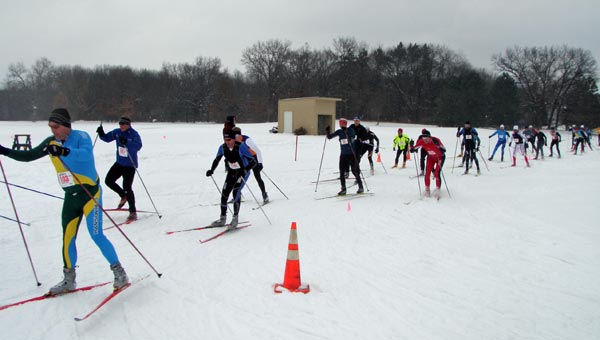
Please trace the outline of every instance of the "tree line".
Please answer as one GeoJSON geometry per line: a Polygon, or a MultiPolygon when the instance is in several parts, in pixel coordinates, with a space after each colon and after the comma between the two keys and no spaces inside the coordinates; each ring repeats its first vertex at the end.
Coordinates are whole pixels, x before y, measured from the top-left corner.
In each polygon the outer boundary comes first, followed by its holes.
{"type": "Polygon", "coordinates": [[[294,50],[289,41],[275,39],[258,42],[244,50],[241,59],[246,73],[228,71],[218,58],[199,57],[192,63],[165,63],[160,70],[136,69],[126,66],[99,66],[92,68],[77,66],[58,66],[46,58],[41,58],[28,68],[21,61],[10,65],[0,93],[0,120],[43,120],[54,107],[67,107],[76,120],[116,120],[121,114],[129,114],[137,121],[222,122],[227,115],[236,115],[240,122],[277,121],[277,104],[279,99],[316,96],[341,98],[337,108],[338,118],[359,116],[364,120],[457,126],[469,119],[475,126],[495,126],[502,123],[547,126],[571,123],[600,126],[600,98],[597,87],[597,65],[590,51],[566,46],[511,48],[491,57],[492,71],[474,68],[464,57],[444,46],[428,44],[402,43],[392,47],[371,47],[351,37],[334,39],[332,47],[316,50],[306,45],[294,50]]]}

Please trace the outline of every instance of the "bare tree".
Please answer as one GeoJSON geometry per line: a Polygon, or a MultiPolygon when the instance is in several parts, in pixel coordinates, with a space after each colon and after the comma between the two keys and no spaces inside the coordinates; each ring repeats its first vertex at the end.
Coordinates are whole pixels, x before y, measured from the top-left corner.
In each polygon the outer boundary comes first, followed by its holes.
{"type": "Polygon", "coordinates": [[[277,102],[286,79],[291,55],[291,41],[269,40],[265,42],[258,42],[251,47],[244,50],[241,61],[246,67],[249,76],[254,79],[265,84],[266,95],[270,104],[266,116],[266,120],[274,122],[277,118],[277,102]]]}
{"type": "Polygon", "coordinates": [[[492,59],[499,71],[508,73],[514,78],[523,92],[524,104],[531,114],[530,121],[537,125],[544,123],[549,126],[558,124],[558,115],[561,111],[568,94],[576,83],[588,77],[596,79],[596,63],[590,51],[562,46],[560,47],[536,47],[524,48],[516,47],[507,49],[504,55],[494,55],[492,59]]]}

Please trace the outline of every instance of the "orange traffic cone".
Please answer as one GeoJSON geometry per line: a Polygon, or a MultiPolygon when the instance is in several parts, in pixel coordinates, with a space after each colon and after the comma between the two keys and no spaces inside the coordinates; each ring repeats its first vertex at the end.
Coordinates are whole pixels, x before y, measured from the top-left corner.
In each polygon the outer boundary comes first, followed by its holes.
{"type": "Polygon", "coordinates": [[[411,157],[410,152],[407,152],[407,156],[406,159],[409,160],[410,160],[411,157]]]}
{"type": "Polygon", "coordinates": [[[289,239],[287,258],[285,269],[284,280],[283,284],[274,284],[274,293],[282,293],[282,290],[278,290],[279,286],[285,288],[292,292],[298,292],[307,293],[311,291],[309,285],[301,286],[300,267],[297,235],[296,226],[296,222],[292,222],[289,239]]]}
{"type": "Polygon", "coordinates": [[[377,163],[381,163],[381,158],[379,152],[376,160],[377,163]]]}

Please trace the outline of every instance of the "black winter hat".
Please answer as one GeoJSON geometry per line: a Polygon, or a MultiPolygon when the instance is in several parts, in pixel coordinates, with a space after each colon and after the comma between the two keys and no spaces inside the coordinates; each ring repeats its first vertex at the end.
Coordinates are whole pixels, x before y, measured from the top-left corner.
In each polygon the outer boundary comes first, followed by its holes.
{"type": "Polygon", "coordinates": [[[131,125],[131,121],[132,121],[130,117],[126,115],[122,115],[124,116],[120,116],[119,121],[118,123],[121,124],[131,125]]]}
{"type": "Polygon", "coordinates": [[[231,130],[224,131],[223,136],[224,139],[235,139],[236,135],[236,132],[230,129],[231,130]]]}
{"type": "Polygon", "coordinates": [[[53,122],[64,126],[70,128],[71,126],[71,118],[69,112],[64,108],[57,108],[52,111],[49,117],[49,122],[53,122]]]}

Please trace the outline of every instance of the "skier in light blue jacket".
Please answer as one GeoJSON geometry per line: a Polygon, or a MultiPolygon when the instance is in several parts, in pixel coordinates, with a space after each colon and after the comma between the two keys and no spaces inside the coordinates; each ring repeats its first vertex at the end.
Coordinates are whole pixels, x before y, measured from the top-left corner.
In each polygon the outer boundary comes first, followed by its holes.
{"type": "Polygon", "coordinates": [[[500,146],[502,146],[501,153],[501,162],[503,162],[504,156],[504,152],[507,140],[510,138],[510,134],[506,131],[503,124],[501,124],[497,130],[492,134],[488,137],[491,138],[496,135],[498,136],[497,142],[495,146],[491,156],[488,160],[492,160],[496,152],[500,146]]]}

